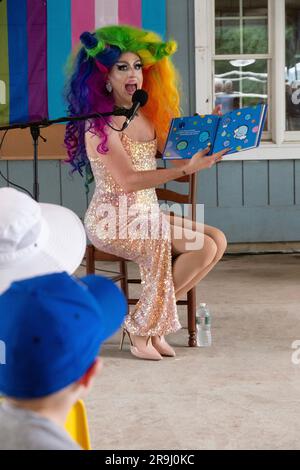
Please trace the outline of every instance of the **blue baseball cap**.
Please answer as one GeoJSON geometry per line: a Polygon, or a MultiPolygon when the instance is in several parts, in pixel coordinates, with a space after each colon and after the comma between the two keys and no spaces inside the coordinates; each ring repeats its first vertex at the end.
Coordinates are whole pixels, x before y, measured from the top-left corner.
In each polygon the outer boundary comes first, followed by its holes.
{"type": "Polygon", "coordinates": [[[36,398],[46,396],[60,390],[81,378],[92,364],[99,352],[102,343],[120,327],[127,312],[127,303],[124,294],[110,279],[101,276],[91,275],[77,279],[64,272],[49,274],[15,282],[0,297],[0,340],[4,342],[6,354],[6,364],[0,364],[0,393],[14,398],[36,398]]]}

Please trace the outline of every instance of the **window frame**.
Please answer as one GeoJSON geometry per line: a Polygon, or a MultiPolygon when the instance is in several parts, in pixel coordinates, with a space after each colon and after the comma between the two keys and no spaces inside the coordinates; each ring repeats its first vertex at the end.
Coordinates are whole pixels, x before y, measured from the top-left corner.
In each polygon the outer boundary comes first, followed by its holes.
{"type": "MultiPolygon", "coordinates": [[[[260,147],[224,157],[224,161],[264,160],[300,159],[300,131],[285,131],[286,112],[285,93],[285,1],[279,0],[268,0],[268,26],[269,48],[268,54],[242,54],[240,58],[262,58],[268,60],[268,71],[271,75],[268,86],[269,106],[268,114],[271,131],[264,132],[260,147]]],[[[221,56],[215,55],[215,0],[194,0],[195,26],[195,71],[197,79],[195,84],[196,90],[196,111],[202,114],[210,114],[213,108],[214,96],[213,77],[214,79],[213,64],[215,59],[222,58],[231,60],[232,56],[221,56]]],[[[240,57],[235,54],[235,58],[240,57]]]]}

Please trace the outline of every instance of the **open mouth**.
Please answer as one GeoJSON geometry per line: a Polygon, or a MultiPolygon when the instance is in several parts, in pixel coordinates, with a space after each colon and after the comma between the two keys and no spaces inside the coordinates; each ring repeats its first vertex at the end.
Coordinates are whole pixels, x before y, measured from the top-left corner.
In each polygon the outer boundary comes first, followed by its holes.
{"type": "Polygon", "coordinates": [[[125,87],[126,91],[131,95],[137,90],[137,84],[126,84],[125,87]]]}

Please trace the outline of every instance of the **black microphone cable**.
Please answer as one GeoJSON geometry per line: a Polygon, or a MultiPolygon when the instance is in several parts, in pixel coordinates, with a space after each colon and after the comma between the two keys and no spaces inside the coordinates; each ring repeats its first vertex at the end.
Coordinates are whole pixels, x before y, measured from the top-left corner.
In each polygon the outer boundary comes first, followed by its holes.
{"type": "MultiPolygon", "coordinates": [[[[0,169],[0,175],[8,184],[24,191],[30,196],[33,198],[33,196],[30,192],[30,191],[25,188],[14,183],[4,176],[0,169]]],[[[115,131],[120,132],[122,132],[122,128],[118,129],[114,127],[106,120],[104,116],[102,116],[99,112],[98,116],[104,120],[105,124],[115,131]]],[[[8,131],[8,129],[6,129],[2,137],[0,144],[0,152],[6,136],[8,131]]],[[[120,112],[120,115],[125,115],[125,109],[124,111],[123,108],[120,112]]],[[[40,126],[44,128],[48,126],[40,126]]],[[[128,110],[127,114],[128,114],[130,110],[128,110]]],[[[1,160],[1,154],[0,156],[0,162],[1,160]]]]}
{"type": "MultiPolygon", "coordinates": [[[[0,171],[0,175],[9,185],[17,188],[25,192],[31,197],[33,198],[33,196],[29,190],[15,183],[14,183],[10,180],[3,174],[1,170],[0,171]]],[[[6,129],[2,137],[0,144],[0,161],[2,160],[1,155],[1,149],[4,142],[9,129],[6,129]]],[[[117,129],[110,125],[110,123],[106,121],[104,117],[100,114],[99,115],[109,127],[118,132],[122,132],[122,129],[117,129]]],[[[121,109],[120,110],[120,115],[125,115],[125,110],[121,109]]],[[[44,128],[48,126],[40,126],[44,128]]]]}
{"type": "Polygon", "coordinates": [[[109,127],[115,131],[119,132],[123,132],[127,128],[131,121],[135,116],[139,108],[143,106],[147,103],[148,99],[148,95],[146,91],[142,89],[137,89],[132,96],[132,107],[129,109],[123,108],[119,108],[119,114],[118,112],[114,115],[125,115],[126,119],[123,124],[121,129],[114,128],[100,113],[99,115],[109,127]]]}
{"type": "MultiPolygon", "coordinates": [[[[30,192],[30,191],[23,187],[18,185],[17,184],[12,182],[7,178],[6,178],[0,170],[0,176],[10,185],[22,190],[26,192],[29,196],[33,198],[33,196],[30,192]]],[[[0,143],[0,152],[6,136],[8,132],[8,129],[5,130],[0,143]]],[[[0,157],[0,162],[2,159],[0,155],[0,157]]]]}
{"type": "MultiPolygon", "coordinates": [[[[98,116],[104,120],[105,124],[109,126],[113,130],[117,132],[121,132],[128,127],[129,124],[136,114],[139,108],[145,105],[148,99],[148,95],[147,92],[141,89],[137,89],[134,93],[132,97],[132,101],[133,103],[131,109],[120,108],[116,110],[116,115],[123,115],[127,116],[127,117],[121,129],[114,128],[99,112],[98,116]]],[[[4,176],[0,169],[0,175],[8,184],[24,191],[33,198],[33,196],[30,191],[23,187],[14,183],[4,176]]],[[[2,137],[0,144],[0,152],[6,136],[9,129],[6,129],[2,137]]],[[[47,127],[46,125],[41,127],[47,127]]],[[[0,158],[1,161],[1,155],[0,158]]]]}
{"type": "MultiPolygon", "coordinates": [[[[128,118],[131,108],[129,109],[121,107],[120,108],[116,107],[113,112],[113,115],[111,116],[124,116],[128,118]]],[[[121,132],[122,131],[122,127],[121,129],[118,129],[112,126],[106,118],[100,113],[98,113],[98,117],[103,119],[102,120],[106,123],[105,124],[113,130],[117,132],[121,132]]]]}

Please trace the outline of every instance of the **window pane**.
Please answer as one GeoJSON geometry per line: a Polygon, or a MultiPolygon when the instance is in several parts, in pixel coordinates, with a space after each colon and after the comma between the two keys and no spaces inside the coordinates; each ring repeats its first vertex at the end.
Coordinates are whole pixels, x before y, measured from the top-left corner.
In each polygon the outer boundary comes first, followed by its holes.
{"type": "Polygon", "coordinates": [[[243,47],[241,53],[249,54],[268,53],[268,24],[267,19],[258,19],[254,20],[243,20],[243,47]]]}
{"type": "Polygon", "coordinates": [[[243,3],[243,15],[246,16],[267,16],[268,12],[268,0],[244,0],[243,3]]]}
{"type": "Polygon", "coordinates": [[[215,0],[215,15],[218,17],[235,16],[239,16],[239,0],[215,0]]]}
{"type": "Polygon", "coordinates": [[[261,1],[259,2],[247,0],[242,0],[239,4],[239,10],[233,8],[232,2],[216,2],[215,37],[215,44],[216,54],[261,54],[268,53],[268,16],[267,1],[261,1]],[[229,13],[233,11],[238,11],[238,15],[233,15],[229,13]],[[237,16],[237,19],[231,18],[226,18],[229,16],[237,16]]]}
{"type": "MultiPolygon", "coordinates": [[[[268,0],[242,0],[242,16],[267,16],[268,10],[268,0]]],[[[240,16],[240,0],[215,0],[215,13],[216,17],[240,16]]]]}
{"type": "Polygon", "coordinates": [[[240,25],[239,21],[233,20],[216,20],[216,54],[239,54],[241,49],[241,45],[240,30],[240,25]]]}
{"type": "Polygon", "coordinates": [[[286,131],[293,131],[300,130],[300,30],[299,26],[300,16],[300,4],[299,0],[286,0],[286,64],[285,71],[286,93],[286,131]]]}
{"type": "MultiPolygon", "coordinates": [[[[242,107],[255,105],[259,103],[267,103],[268,78],[267,73],[268,65],[266,60],[253,60],[219,60],[215,61],[215,76],[214,80],[215,86],[215,105],[222,104],[222,109],[223,113],[242,107]]],[[[268,125],[266,121],[264,130],[268,130],[268,125]]]]}

